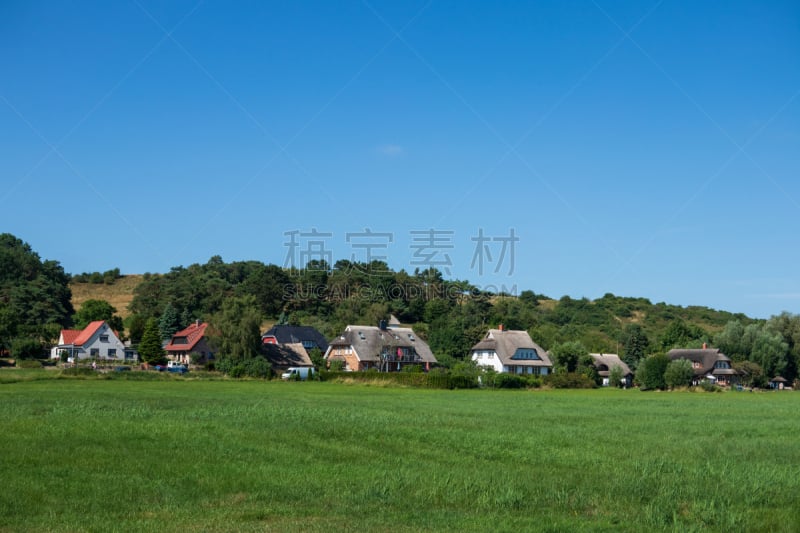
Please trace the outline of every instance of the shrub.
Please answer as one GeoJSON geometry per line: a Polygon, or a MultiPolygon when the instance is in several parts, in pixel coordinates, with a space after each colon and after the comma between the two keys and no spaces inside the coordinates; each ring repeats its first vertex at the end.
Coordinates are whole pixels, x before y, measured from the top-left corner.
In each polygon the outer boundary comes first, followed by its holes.
{"type": "Polygon", "coordinates": [[[17,359],[15,364],[17,368],[31,369],[34,368],[41,368],[42,366],[41,362],[37,360],[26,359],[26,360],[17,359]]]}
{"type": "Polygon", "coordinates": [[[494,380],[494,385],[496,388],[515,389],[525,388],[527,385],[527,381],[525,377],[512,374],[501,373],[496,376],[494,380]]]}
{"type": "Polygon", "coordinates": [[[345,364],[343,360],[339,359],[333,359],[335,360],[330,360],[328,365],[331,372],[340,372],[344,370],[345,364]]]}
{"type": "Polygon", "coordinates": [[[324,381],[332,381],[371,382],[376,382],[421,388],[442,389],[464,389],[477,387],[477,379],[468,376],[454,375],[443,372],[416,373],[396,372],[387,373],[375,372],[338,372],[324,371],[319,373],[319,380],[324,381]]]}
{"type": "Polygon", "coordinates": [[[227,357],[218,358],[215,362],[216,369],[232,378],[250,377],[259,378],[266,378],[271,377],[272,372],[270,363],[262,356],[255,357],[242,360],[237,360],[227,357]]]}
{"type": "Polygon", "coordinates": [[[73,367],[65,369],[61,371],[61,376],[70,376],[74,377],[79,376],[85,377],[86,376],[97,376],[97,372],[89,367],[73,367]]]}
{"type": "Polygon", "coordinates": [[[672,361],[668,364],[664,373],[664,377],[665,385],[672,389],[679,387],[691,386],[694,373],[691,362],[687,359],[680,359],[672,361]]]}
{"type": "Polygon", "coordinates": [[[587,389],[596,387],[596,383],[590,378],[585,375],[576,373],[555,373],[544,376],[544,384],[557,389],[587,389]]]}
{"type": "Polygon", "coordinates": [[[703,391],[710,392],[722,392],[722,388],[717,385],[707,381],[704,381],[700,383],[700,387],[703,391]]]}
{"type": "Polygon", "coordinates": [[[664,374],[671,360],[664,354],[658,354],[648,357],[641,362],[637,370],[636,379],[642,390],[651,390],[658,389],[662,390],[666,388],[666,384],[664,374]]]}
{"type": "Polygon", "coordinates": [[[12,356],[17,359],[29,359],[38,358],[43,355],[43,349],[41,343],[37,340],[32,338],[22,337],[13,339],[11,343],[10,350],[12,356]]]}

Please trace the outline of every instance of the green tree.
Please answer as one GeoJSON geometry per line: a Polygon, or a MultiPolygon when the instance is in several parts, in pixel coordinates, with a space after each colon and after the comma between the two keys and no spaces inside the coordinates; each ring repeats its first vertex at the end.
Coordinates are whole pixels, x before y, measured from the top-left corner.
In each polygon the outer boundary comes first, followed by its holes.
{"type": "Polygon", "coordinates": [[[749,361],[733,362],[733,368],[739,372],[742,384],[746,386],[757,387],[765,387],[769,381],[764,376],[763,371],[759,364],[749,361]]]}
{"type": "Polygon", "coordinates": [[[688,359],[677,359],[669,362],[664,373],[664,379],[665,385],[671,389],[684,386],[690,386],[694,375],[692,364],[688,359]]]}
{"type": "Polygon", "coordinates": [[[787,312],[784,312],[778,315],[772,317],[767,321],[766,328],[780,334],[787,345],[788,349],[788,353],[786,359],[786,364],[782,376],[792,383],[798,376],[800,364],[800,315],[793,315],[787,312]]]}
{"type": "Polygon", "coordinates": [[[137,348],[139,355],[144,362],[154,365],[159,364],[164,364],[166,361],[165,353],[162,347],[162,342],[156,319],[151,317],[146,323],[142,339],[137,348]]]}
{"type": "Polygon", "coordinates": [[[10,350],[11,356],[17,359],[29,359],[40,358],[44,355],[42,344],[37,339],[29,338],[15,338],[11,343],[10,350]]]}
{"type": "Polygon", "coordinates": [[[53,325],[63,327],[69,326],[74,312],[71,302],[70,279],[58,262],[48,260],[42,261],[28,244],[8,233],[0,234],[0,349],[10,347],[12,339],[20,337],[33,338],[40,341],[53,342],[52,331],[61,329],[49,327],[53,325]]]}
{"type": "Polygon", "coordinates": [[[714,345],[734,361],[742,361],[749,357],[753,345],[745,345],[744,339],[745,327],[739,320],[733,320],[728,322],[722,330],[714,336],[714,345]]]}
{"type": "Polygon", "coordinates": [[[100,299],[90,299],[83,302],[79,309],[73,316],[73,321],[76,328],[81,329],[85,328],[90,322],[101,320],[105,321],[111,329],[122,335],[124,331],[124,326],[122,318],[116,314],[117,309],[108,302],[100,299]]]}
{"type": "Polygon", "coordinates": [[[131,341],[134,345],[138,345],[141,341],[145,328],[147,320],[141,314],[132,314],[124,321],[131,341]]]}
{"type": "Polygon", "coordinates": [[[324,353],[318,347],[314,347],[308,352],[310,360],[315,367],[319,369],[324,369],[325,367],[324,353]]]}
{"type": "Polygon", "coordinates": [[[765,376],[769,379],[783,374],[787,366],[788,346],[780,334],[763,329],[754,340],[750,360],[760,365],[764,372],[765,376]]]}
{"type": "Polygon", "coordinates": [[[624,376],[621,366],[615,365],[610,369],[609,374],[609,380],[608,387],[621,387],[624,376]]]}
{"type": "MultiPolygon", "coordinates": [[[[170,339],[180,328],[181,324],[179,324],[179,313],[171,303],[167,303],[159,319],[158,326],[161,337],[163,340],[170,339]]],[[[185,326],[189,324],[184,324],[185,326]]]]}
{"type": "Polygon", "coordinates": [[[262,319],[255,297],[250,294],[240,297],[229,298],[223,303],[221,311],[212,317],[211,324],[213,328],[212,341],[221,357],[226,357],[236,360],[242,360],[254,357],[259,354],[261,343],[260,327],[262,319]]]}
{"type": "Polygon", "coordinates": [[[623,352],[622,359],[633,371],[637,368],[639,361],[646,357],[650,344],[649,340],[642,327],[638,324],[629,324],[625,327],[623,341],[623,352]]]}
{"type": "Polygon", "coordinates": [[[576,371],[583,357],[588,356],[588,350],[578,341],[569,341],[555,346],[550,350],[550,354],[557,371],[570,373],[576,371]]]}
{"type": "Polygon", "coordinates": [[[636,379],[640,386],[644,390],[653,390],[658,389],[662,390],[666,388],[666,384],[664,376],[666,369],[670,362],[669,357],[662,353],[658,353],[650,356],[641,361],[636,374],[636,379]]]}

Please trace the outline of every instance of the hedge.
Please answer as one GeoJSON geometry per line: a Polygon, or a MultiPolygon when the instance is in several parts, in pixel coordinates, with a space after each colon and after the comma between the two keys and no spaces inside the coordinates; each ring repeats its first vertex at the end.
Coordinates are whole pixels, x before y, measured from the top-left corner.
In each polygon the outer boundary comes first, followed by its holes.
{"type": "Polygon", "coordinates": [[[381,372],[351,372],[323,371],[318,374],[321,381],[348,380],[366,382],[383,382],[420,388],[439,389],[460,389],[477,388],[478,384],[476,379],[468,376],[451,375],[444,373],[381,372]]]}

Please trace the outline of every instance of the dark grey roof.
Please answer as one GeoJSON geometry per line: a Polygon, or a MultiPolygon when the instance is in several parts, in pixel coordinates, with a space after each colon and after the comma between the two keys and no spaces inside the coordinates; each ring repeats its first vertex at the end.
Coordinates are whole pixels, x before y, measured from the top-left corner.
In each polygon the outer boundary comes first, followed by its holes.
{"type": "Polygon", "coordinates": [[[486,350],[494,350],[502,364],[518,366],[553,367],[548,354],[541,346],[533,342],[527,331],[490,329],[484,339],[479,342],[471,348],[471,352],[486,350]],[[519,349],[534,350],[539,359],[512,359],[519,349]]]}
{"type": "Polygon", "coordinates": [[[628,376],[633,374],[627,364],[621,360],[617,354],[602,354],[590,353],[589,355],[593,358],[595,366],[598,370],[598,374],[602,377],[608,377],[611,371],[615,366],[619,366],[622,370],[624,376],[628,376]]]}
{"type": "Polygon", "coordinates": [[[374,326],[348,325],[343,334],[330,342],[331,346],[352,346],[359,360],[366,362],[378,362],[382,351],[388,347],[413,349],[423,362],[432,363],[438,363],[429,346],[417,336],[411,328],[395,327],[388,327],[384,329],[374,326]]]}
{"type": "Polygon", "coordinates": [[[278,344],[303,343],[303,341],[310,341],[317,345],[321,351],[327,350],[328,343],[326,338],[317,330],[313,327],[307,326],[275,325],[262,335],[262,338],[269,336],[274,336],[278,344]]]}
{"type": "Polygon", "coordinates": [[[262,353],[275,369],[279,369],[284,370],[289,367],[294,367],[313,366],[308,354],[301,343],[288,343],[286,344],[263,344],[261,348],[262,353]]]}
{"type": "Polygon", "coordinates": [[[685,359],[689,360],[693,363],[699,363],[699,367],[693,365],[694,375],[701,376],[709,374],[714,375],[735,375],[739,373],[731,368],[721,369],[714,368],[716,362],[721,361],[727,361],[729,365],[731,360],[718,349],[673,349],[668,352],[668,357],[672,360],[685,359]]]}

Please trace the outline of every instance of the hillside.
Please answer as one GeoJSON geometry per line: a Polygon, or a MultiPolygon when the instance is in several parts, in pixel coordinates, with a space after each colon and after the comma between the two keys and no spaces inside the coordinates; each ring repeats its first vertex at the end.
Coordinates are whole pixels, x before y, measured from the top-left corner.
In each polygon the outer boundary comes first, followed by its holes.
{"type": "Polygon", "coordinates": [[[137,274],[121,276],[113,284],[95,283],[70,283],[70,288],[72,292],[72,305],[77,311],[84,301],[92,299],[104,300],[108,302],[117,309],[117,314],[124,319],[131,314],[128,308],[134,296],[134,289],[142,280],[144,276],[137,274]]]}

